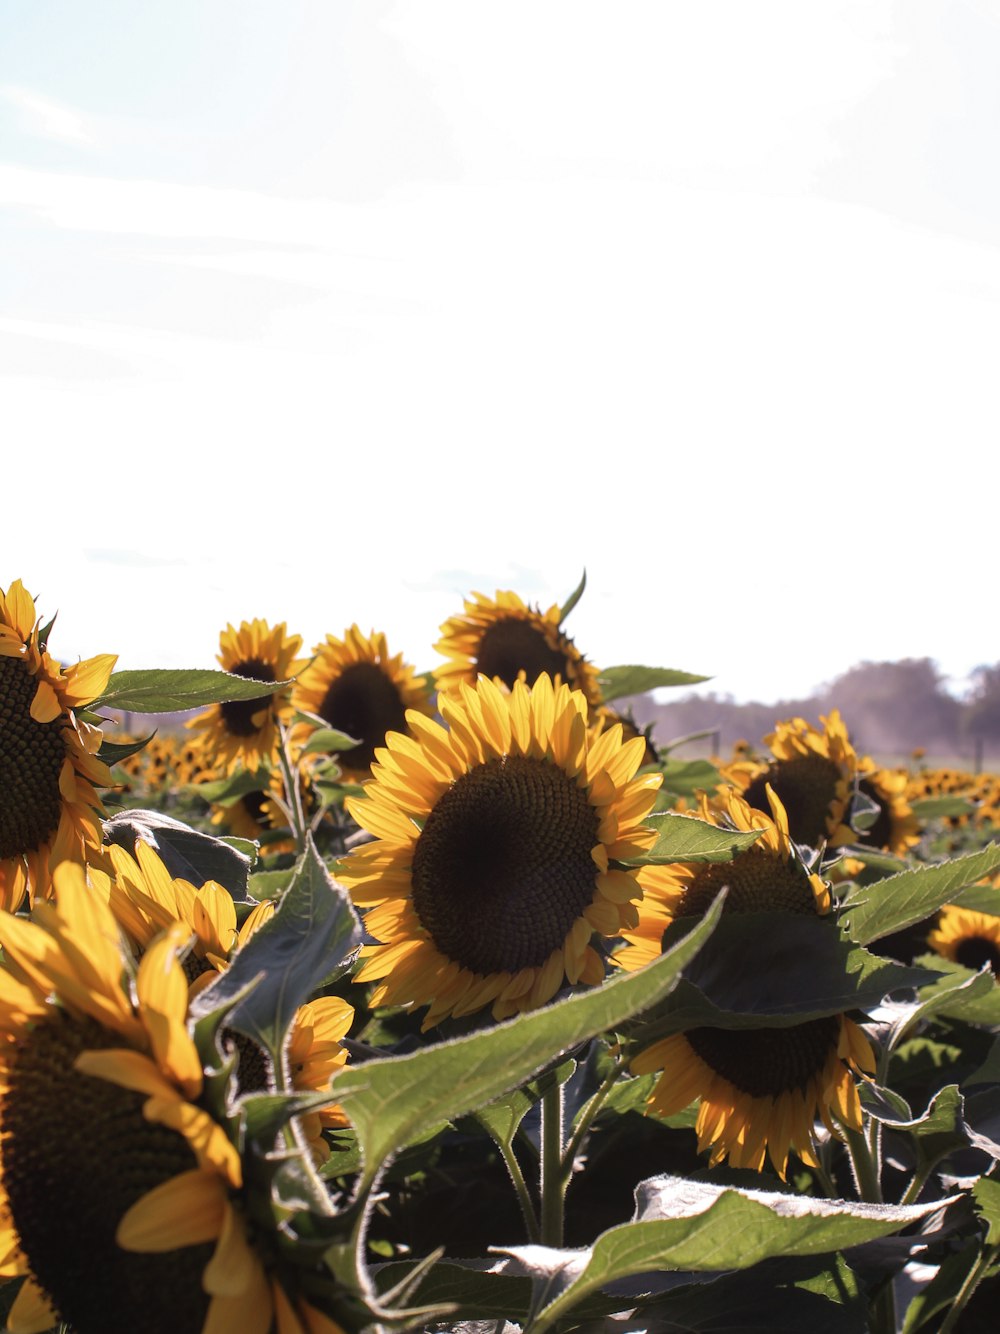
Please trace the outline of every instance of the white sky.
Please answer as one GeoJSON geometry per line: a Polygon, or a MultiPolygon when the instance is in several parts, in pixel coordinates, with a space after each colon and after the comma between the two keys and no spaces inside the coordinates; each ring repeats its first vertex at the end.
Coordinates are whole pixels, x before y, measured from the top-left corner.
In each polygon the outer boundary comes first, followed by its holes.
{"type": "Polygon", "coordinates": [[[589,587],[567,628],[598,665],[633,661],[713,674],[711,688],[763,700],[804,693],[862,658],[933,657],[954,679],[1000,656],[992,611],[1000,310],[1000,0],[742,0],[471,3],[467,0],[178,0],[154,7],[121,0],[0,0],[0,427],[4,438],[0,586],[20,576],[58,623],[52,646],[63,657],[118,651],[122,667],[212,665],[223,625],[259,615],[315,641],[358,620],[423,669],[434,664],[439,625],[473,589],[512,588],[545,606],[565,598],[586,566],[589,587]]]}

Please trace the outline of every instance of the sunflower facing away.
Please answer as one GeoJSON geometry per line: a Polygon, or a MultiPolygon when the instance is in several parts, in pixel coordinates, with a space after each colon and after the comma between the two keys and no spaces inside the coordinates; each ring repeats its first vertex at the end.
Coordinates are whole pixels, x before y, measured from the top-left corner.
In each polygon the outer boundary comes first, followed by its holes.
{"type": "MultiPolygon", "coordinates": [[[[291,716],[290,688],[254,699],[223,702],[215,705],[188,721],[187,726],[199,734],[204,753],[214,766],[229,774],[242,765],[253,772],[272,759],[278,742],[278,722],[291,716]]],[[[272,628],[265,620],[242,621],[237,631],[230,623],[220,637],[220,649],[217,660],[226,672],[265,683],[290,680],[302,666],[295,658],[301,647],[301,637],[287,635],[285,622],[272,628]]]]}
{"type": "Polygon", "coordinates": [[[0,909],[15,911],[25,897],[49,894],[52,867],[65,859],[83,862],[90,851],[100,847],[102,806],[97,789],[111,784],[110,769],[96,758],[104,734],[74,714],[104,691],[117,657],[103,654],[62,670],[49,654],[39,632],[35,603],[18,580],[4,593],[0,590],[0,909]]]}
{"type": "Polygon", "coordinates": [[[389,655],[385,634],[372,632],[367,638],[355,623],[340,640],[331,635],[315,648],[313,659],[300,676],[292,696],[295,708],[323,719],[327,726],[357,740],[357,745],[340,753],[337,760],[348,776],[367,777],[377,747],[383,746],[388,731],[406,732],[408,710],[430,715],[430,692],[422,678],[416,677],[414,668],[404,662],[401,654],[389,655]]]}
{"type": "MultiPolygon", "coordinates": [[[[806,1164],[815,1164],[811,1146],[814,1122],[820,1116],[833,1133],[838,1133],[833,1118],[859,1129],[862,1116],[853,1074],[875,1070],[871,1050],[860,1028],[844,1015],[835,1015],[784,1028],[729,1030],[702,1027],[667,1036],[639,1053],[630,1065],[636,1075],[663,1071],[650,1099],[651,1112],[671,1116],[701,1098],[696,1127],[699,1151],[709,1150],[713,1166],[727,1157],[733,1166],[761,1170],[767,1157],[783,1178],[792,1148],[806,1164]]],[[[702,914],[724,885],[728,887],[725,913],[775,912],[824,914],[831,904],[827,887],[794,858],[785,811],[773,790],[766,791],[771,816],[749,806],[732,788],[723,788],[714,803],[702,796],[701,818],[737,830],[763,829],[760,839],[729,862],[646,867],[639,925],[622,933],[629,944],[615,958],[624,969],[636,969],[659,957],[664,929],[677,917],[702,914]]]]}
{"type": "Polygon", "coordinates": [[[779,722],[774,733],[765,738],[774,758],[754,775],[743,765],[741,772],[732,771],[726,775],[744,789],[743,795],[751,806],[766,813],[768,809],[766,789],[770,785],[785,807],[791,839],[814,848],[823,842],[832,848],[855,842],[857,837],[846,821],[858,767],[858,760],[839,712],[833,709],[827,717],[821,717],[822,731],[800,718],[779,722]]]}
{"type": "Polygon", "coordinates": [[[591,710],[602,703],[597,669],[588,662],[561,628],[561,609],[555,604],[546,611],[525,604],[515,592],[497,590],[494,600],[476,592],[466,601],[464,614],[452,617],[441,626],[442,637],[434,648],[449,660],[435,669],[434,676],[439,692],[454,694],[461,683],[472,684],[482,674],[511,688],[519,678],[531,686],[543,673],[583,693],[591,710]]]}
{"type": "Polygon", "coordinates": [[[26,1276],[8,1320],[12,1334],[40,1334],[62,1319],[81,1334],[218,1334],[238,1330],[243,1334],[337,1334],[339,1326],[290,1291],[277,1279],[276,1248],[257,1215],[251,1228],[244,1212],[247,1164],[236,1146],[237,1134],[200,1106],[204,1071],[186,1024],[188,990],[178,958],[187,934],[179,925],[153,940],[128,983],[133,964],[122,952],[114,920],[77,865],[65,863],[54,872],[56,903],[37,903],[31,922],[7,914],[0,921],[0,939],[7,959],[0,973],[0,1276],[26,1276]]]}
{"type": "Polygon", "coordinates": [[[381,944],[363,949],[366,961],[355,980],[381,979],[371,1001],[375,1005],[429,1005],[425,1030],[447,1015],[463,1016],[490,1005],[497,1020],[545,1004],[565,982],[597,984],[604,977],[604,962],[591,944],[592,933],[612,938],[637,921],[635,902],[642,896],[641,873],[621,866],[618,860],[641,856],[656,836],[642,824],[654,801],[661,775],[634,776],[645,751],[642,737],[623,744],[620,725],[597,735],[588,730],[586,697],[542,675],[531,689],[517,681],[509,694],[484,677],[439,702],[448,729],[417,714],[407,716],[415,737],[391,734],[378,756],[364,797],[347,802],[352,818],[377,837],[341,861],[339,876],[358,904],[370,908],[365,927],[381,944]]]}

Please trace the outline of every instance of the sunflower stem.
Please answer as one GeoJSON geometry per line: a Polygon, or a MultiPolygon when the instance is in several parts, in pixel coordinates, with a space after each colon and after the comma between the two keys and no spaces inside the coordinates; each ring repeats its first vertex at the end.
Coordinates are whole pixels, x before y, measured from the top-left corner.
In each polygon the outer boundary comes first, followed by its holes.
{"type": "Polygon", "coordinates": [[[563,1190],[567,1188],[573,1173],[574,1164],[582,1143],[592,1124],[618,1079],[626,1067],[626,1063],[619,1053],[610,1072],[580,1113],[577,1123],[567,1143],[563,1156],[563,1190]]]}
{"type": "Polygon", "coordinates": [[[498,1136],[495,1140],[511,1179],[521,1210],[529,1242],[533,1244],[540,1240],[539,1224],[529,1190],[512,1145],[498,1136]]]}
{"type": "Polygon", "coordinates": [[[939,1334],[950,1334],[959,1328],[959,1321],[964,1310],[982,1279],[1000,1254],[1000,1245],[986,1245],[977,1262],[970,1271],[951,1305],[943,1322],[940,1327],[939,1334]]]}
{"type": "Polygon", "coordinates": [[[881,1186],[873,1157],[864,1131],[844,1125],[843,1130],[854,1174],[856,1186],[860,1197],[863,1201],[874,1203],[883,1203],[881,1186]]]}
{"type": "Polygon", "coordinates": [[[279,737],[280,743],[278,749],[279,760],[291,822],[292,832],[295,839],[297,856],[305,852],[309,828],[305,817],[300,780],[291,759],[289,741],[290,735],[286,726],[279,723],[279,737]]]}
{"type": "Polygon", "coordinates": [[[547,1089],[541,1100],[541,1141],[540,1174],[541,1216],[540,1240],[543,1245],[559,1248],[563,1245],[564,1199],[567,1182],[563,1170],[564,1092],[563,1085],[559,1084],[547,1089]]]}

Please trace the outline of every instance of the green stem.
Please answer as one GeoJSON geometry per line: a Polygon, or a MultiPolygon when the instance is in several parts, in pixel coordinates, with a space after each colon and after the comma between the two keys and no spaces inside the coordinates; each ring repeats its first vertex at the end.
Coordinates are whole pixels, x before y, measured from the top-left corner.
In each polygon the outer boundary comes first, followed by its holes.
{"type": "Polygon", "coordinates": [[[308,832],[308,824],[305,818],[300,782],[289,752],[289,732],[283,724],[278,726],[280,743],[278,749],[279,760],[291,822],[292,832],[295,839],[297,854],[301,855],[305,850],[308,832]]]}
{"type": "Polygon", "coordinates": [[[534,1207],[522,1170],[511,1145],[498,1137],[495,1141],[508,1171],[518,1199],[530,1243],[537,1243],[540,1239],[539,1227],[534,1207]]]}
{"type": "Polygon", "coordinates": [[[563,1171],[564,1189],[568,1184],[572,1175],[574,1163],[581,1145],[593,1122],[625,1067],[627,1063],[619,1057],[615,1062],[611,1071],[582,1110],[563,1154],[563,1171]]]}
{"type": "Polygon", "coordinates": [[[540,1240],[543,1245],[560,1248],[563,1243],[565,1181],[562,1162],[563,1146],[564,1094],[563,1085],[554,1085],[543,1094],[541,1102],[541,1139],[540,1172],[541,1216],[540,1240]]]}
{"type": "Polygon", "coordinates": [[[959,1328],[960,1317],[980,1282],[1000,1253],[1000,1245],[986,1245],[979,1259],[966,1278],[940,1327],[939,1334],[950,1334],[959,1328]]]}
{"type": "Polygon", "coordinates": [[[883,1203],[880,1183],[868,1140],[863,1131],[859,1131],[847,1126],[842,1126],[855,1177],[860,1199],[873,1203],[883,1203]]]}

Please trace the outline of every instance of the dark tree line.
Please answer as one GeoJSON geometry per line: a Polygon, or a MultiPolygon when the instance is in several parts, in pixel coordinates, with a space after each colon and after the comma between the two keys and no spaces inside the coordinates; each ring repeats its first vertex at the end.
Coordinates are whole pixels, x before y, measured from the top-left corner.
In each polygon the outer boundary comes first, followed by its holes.
{"type": "Polygon", "coordinates": [[[840,709],[857,749],[874,754],[904,756],[921,746],[929,755],[973,759],[978,747],[987,758],[1000,758],[1000,663],[975,669],[968,692],[961,698],[950,692],[933,659],[910,658],[893,662],[860,662],[806,698],[783,700],[773,704],[737,703],[732,697],[713,694],[689,695],[659,704],[649,695],[632,702],[634,715],[641,726],[653,721],[660,743],[697,731],[718,730],[720,751],[727,754],[736,741],[743,739],[757,746],[778,720],[799,715],[814,723],[832,708],[840,709]]]}

